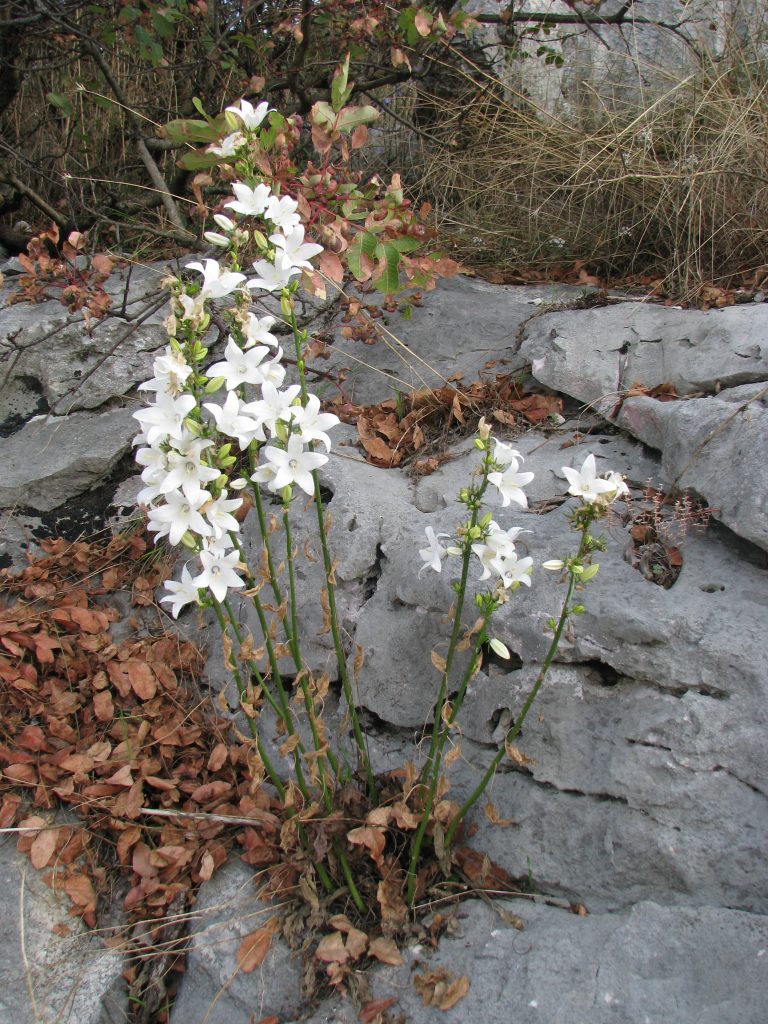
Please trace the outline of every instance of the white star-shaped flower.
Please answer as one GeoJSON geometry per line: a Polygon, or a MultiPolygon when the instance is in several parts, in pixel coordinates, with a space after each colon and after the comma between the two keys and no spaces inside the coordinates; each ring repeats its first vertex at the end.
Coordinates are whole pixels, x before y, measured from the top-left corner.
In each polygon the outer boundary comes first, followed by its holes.
{"type": "Polygon", "coordinates": [[[282,250],[275,250],[274,264],[264,259],[258,260],[253,263],[254,269],[259,276],[247,282],[246,287],[250,289],[261,289],[271,293],[284,288],[289,284],[292,277],[300,273],[299,269],[293,265],[282,250]]]}
{"type": "Polygon", "coordinates": [[[420,568],[419,576],[428,568],[430,568],[437,572],[441,572],[442,566],[442,561],[449,552],[449,549],[441,544],[439,538],[451,536],[443,532],[436,534],[434,530],[431,526],[426,526],[425,530],[428,546],[419,550],[420,558],[426,563],[420,568]]]}
{"type": "Polygon", "coordinates": [[[147,445],[154,446],[168,439],[180,440],[185,434],[184,419],[197,406],[194,396],[186,394],[176,397],[164,392],[158,392],[154,404],[132,414],[141,424],[147,445]]]}
{"type": "Polygon", "coordinates": [[[309,260],[323,251],[323,246],[318,244],[304,241],[305,234],[303,225],[299,224],[286,234],[278,233],[273,234],[268,238],[274,245],[282,250],[293,266],[305,269],[313,269],[309,260]]]}
{"type": "Polygon", "coordinates": [[[208,257],[203,263],[197,262],[186,264],[186,269],[198,271],[203,274],[203,283],[200,295],[214,299],[223,297],[234,292],[245,279],[245,274],[223,270],[217,261],[208,257]]]}
{"type": "Polygon", "coordinates": [[[187,363],[181,352],[175,352],[168,346],[163,355],[157,357],[153,363],[153,378],[137,386],[140,390],[165,391],[174,396],[179,395],[183,390],[184,383],[192,372],[192,368],[187,363]]]}
{"type": "Polygon", "coordinates": [[[249,311],[247,320],[244,326],[245,342],[245,347],[249,348],[257,344],[266,345],[271,348],[278,348],[278,339],[270,332],[276,321],[275,317],[270,316],[258,317],[249,311]]]}
{"type": "MultiPolygon", "coordinates": [[[[490,472],[487,480],[498,489],[502,497],[502,506],[506,507],[513,501],[522,508],[527,508],[528,504],[527,497],[522,489],[535,478],[532,472],[518,473],[519,462],[515,456],[509,454],[507,462],[502,463],[505,467],[503,471],[490,472]]],[[[496,459],[496,451],[493,458],[496,459]]]]}
{"type": "Polygon", "coordinates": [[[208,146],[207,151],[222,158],[227,159],[236,155],[238,149],[245,145],[247,141],[245,136],[241,131],[237,131],[228,135],[218,143],[208,146]]]}
{"type": "Polygon", "coordinates": [[[148,529],[157,534],[159,538],[167,535],[172,546],[179,544],[184,534],[188,531],[203,536],[208,536],[211,532],[211,527],[205,521],[198,510],[211,496],[203,490],[193,498],[189,498],[179,491],[173,491],[165,495],[165,503],[159,507],[150,509],[148,529]]]}
{"type": "Polygon", "coordinates": [[[300,222],[300,216],[298,212],[298,202],[289,196],[272,196],[267,204],[264,215],[268,219],[282,232],[291,232],[300,222]]]}
{"type": "Polygon", "coordinates": [[[271,191],[266,184],[260,183],[253,188],[241,182],[235,182],[232,187],[237,199],[226,202],[224,206],[246,216],[262,216],[272,195],[271,191]]]}
{"type": "Polygon", "coordinates": [[[249,414],[248,407],[242,403],[235,391],[230,391],[224,404],[220,406],[214,403],[204,403],[204,408],[210,412],[214,419],[219,432],[237,439],[243,452],[253,440],[262,440],[266,439],[260,424],[253,416],[249,414]]]}
{"type": "Polygon", "coordinates": [[[265,426],[273,437],[277,430],[277,420],[289,423],[292,417],[292,404],[300,392],[300,385],[291,385],[283,391],[278,391],[275,385],[267,381],[262,386],[262,399],[245,404],[241,407],[243,412],[254,417],[261,428],[265,426]]]}
{"type": "Polygon", "coordinates": [[[595,456],[590,453],[586,458],[579,472],[571,467],[562,467],[562,471],[569,484],[568,493],[581,498],[588,503],[593,503],[601,496],[616,491],[616,483],[597,477],[595,456]]]}
{"type": "Polygon", "coordinates": [[[310,394],[307,399],[307,404],[303,407],[293,407],[294,422],[299,426],[299,435],[305,444],[317,440],[324,444],[327,452],[331,446],[330,439],[325,431],[329,430],[340,422],[339,418],[333,414],[320,412],[320,400],[316,395],[310,394]]]}
{"type": "Polygon", "coordinates": [[[228,499],[224,490],[218,498],[208,503],[202,510],[213,530],[214,538],[220,538],[230,532],[239,532],[239,525],[232,513],[242,505],[243,498],[228,499]]]}
{"type": "Polygon", "coordinates": [[[320,453],[315,453],[305,448],[300,438],[293,434],[288,441],[286,450],[269,445],[263,451],[264,459],[277,468],[272,480],[268,485],[270,490],[277,492],[290,485],[296,484],[311,497],[314,493],[314,480],[311,473],[328,461],[328,457],[320,453]]]}
{"type": "Polygon", "coordinates": [[[165,596],[160,598],[161,603],[171,603],[171,613],[174,618],[178,618],[180,610],[189,603],[199,604],[200,597],[198,589],[194,582],[186,564],[182,570],[180,581],[168,580],[164,586],[168,592],[165,596]]]}
{"type": "Polygon", "coordinates": [[[200,440],[188,446],[184,452],[171,449],[167,454],[168,471],[160,486],[160,493],[165,494],[180,489],[187,498],[195,498],[204,489],[203,484],[217,479],[220,474],[219,470],[202,462],[202,451],[211,445],[211,440],[200,440]]]}
{"type": "Polygon", "coordinates": [[[225,348],[224,360],[211,365],[207,371],[209,378],[224,377],[227,390],[231,391],[245,384],[258,384],[263,382],[265,376],[259,366],[269,353],[269,349],[264,346],[251,347],[245,351],[230,337],[225,348]]]}
{"type": "Polygon", "coordinates": [[[217,601],[221,602],[226,598],[227,590],[240,588],[244,587],[244,582],[237,574],[235,570],[241,567],[239,552],[235,549],[225,553],[219,548],[210,545],[202,549],[199,556],[204,570],[192,580],[197,587],[210,589],[217,601]]]}
{"type": "Polygon", "coordinates": [[[226,111],[230,112],[239,118],[242,122],[244,127],[249,130],[254,130],[260,126],[269,110],[268,101],[262,101],[255,107],[247,100],[242,98],[237,106],[233,105],[226,107],[226,111]]]}

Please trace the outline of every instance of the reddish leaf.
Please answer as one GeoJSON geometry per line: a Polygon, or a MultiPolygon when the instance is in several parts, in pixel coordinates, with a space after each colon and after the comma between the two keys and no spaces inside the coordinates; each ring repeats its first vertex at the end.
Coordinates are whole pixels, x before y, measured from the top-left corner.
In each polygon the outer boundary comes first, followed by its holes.
{"type": "Polygon", "coordinates": [[[368,950],[368,954],[383,963],[395,966],[401,965],[404,961],[402,956],[393,940],[389,938],[379,937],[370,942],[368,950]]]}
{"type": "Polygon", "coordinates": [[[123,666],[133,690],[141,700],[150,700],[155,696],[157,689],[157,680],[151,667],[145,662],[134,660],[125,661],[123,666]]]}
{"type": "Polygon", "coordinates": [[[374,1000],[367,1003],[362,1007],[358,1015],[358,1020],[363,1024],[369,1024],[384,1011],[397,1002],[397,997],[388,997],[374,1000]]]}
{"type": "Polygon", "coordinates": [[[272,917],[265,926],[245,936],[238,949],[236,957],[239,968],[245,973],[250,973],[262,964],[271,946],[273,937],[279,926],[279,917],[272,917]]]}
{"type": "Polygon", "coordinates": [[[348,960],[350,955],[345,946],[343,937],[341,933],[336,931],[323,937],[318,944],[315,953],[316,959],[326,963],[344,963],[348,960]]]}
{"type": "Polygon", "coordinates": [[[104,722],[109,722],[113,720],[114,716],[114,706],[112,696],[110,690],[102,690],[95,693],[93,699],[94,712],[98,720],[104,722]]]}

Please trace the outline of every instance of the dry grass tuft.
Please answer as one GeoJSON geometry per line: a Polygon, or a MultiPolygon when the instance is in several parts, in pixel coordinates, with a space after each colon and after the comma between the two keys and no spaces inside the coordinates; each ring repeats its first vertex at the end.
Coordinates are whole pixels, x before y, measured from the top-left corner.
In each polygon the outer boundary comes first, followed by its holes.
{"type": "MultiPolygon", "coordinates": [[[[718,61],[703,57],[697,70],[683,79],[655,68],[667,85],[662,95],[643,109],[604,105],[596,110],[595,100],[569,118],[548,116],[524,95],[505,93],[500,84],[488,80],[479,88],[468,79],[449,97],[440,95],[439,116],[419,139],[420,153],[407,153],[419,195],[433,204],[442,232],[453,239],[459,256],[474,265],[508,270],[533,264],[558,265],[586,258],[595,272],[611,277],[662,272],[664,290],[691,299],[704,282],[725,281],[733,275],[754,275],[755,285],[765,276],[768,227],[768,69],[763,56],[734,39],[718,61]]],[[[436,101],[423,93],[410,96],[408,113],[418,115],[436,101]]]]}

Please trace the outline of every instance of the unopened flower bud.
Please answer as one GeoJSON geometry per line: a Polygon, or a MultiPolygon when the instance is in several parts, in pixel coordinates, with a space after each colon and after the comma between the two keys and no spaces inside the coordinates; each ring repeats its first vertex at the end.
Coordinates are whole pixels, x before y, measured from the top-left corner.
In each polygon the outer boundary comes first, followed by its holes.
{"type": "Polygon", "coordinates": [[[489,641],[490,648],[500,657],[508,660],[510,657],[510,653],[507,647],[497,638],[491,638],[489,641]]]}
{"type": "Polygon", "coordinates": [[[234,230],[236,226],[235,222],[228,217],[222,214],[215,214],[213,218],[215,222],[222,230],[228,234],[234,230]]]}
{"type": "Polygon", "coordinates": [[[560,571],[564,566],[564,562],[559,559],[553,559],[542,563],[541,567],[548,571],[560,571]]]}
{"type": "Polygon", "coordinates": [[[206,241],[213,245],[224,248],[228,248],[230,244],[230,239],[222,234],[210,231],[206,231],[203,236],[206,241]]]}

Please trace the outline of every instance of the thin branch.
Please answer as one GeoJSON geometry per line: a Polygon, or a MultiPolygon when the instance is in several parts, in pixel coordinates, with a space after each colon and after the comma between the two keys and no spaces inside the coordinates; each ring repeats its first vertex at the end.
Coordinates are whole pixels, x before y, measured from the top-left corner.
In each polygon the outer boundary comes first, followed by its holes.
{"type": "Polygon", "coordinates": [[[85,38],[83,47],[93,57],[106,81],[116,98],[126,110],[131,119],[137,127],[136,140],[139,155],[153,183],[162,195],[162,202],[172,224],[181,232],[187,234],[190,238],[195,237],[186,228],[178,208],[171,194],[169,187],[148,148],[142,133],[143,121],[132,109],[96,44],[89,38],[85,38]]]}
{"type": "Polygon", "coordinates": [[[21,193],[35,206],[55,223],[60,229],[64,230],[67,226],[67,220],[62,215],[46,202],[46,200],[23,182],[13,173],[7,173],[0,176],[0,181],[3,181],[10,185],[17,191],[21,193]]]}

